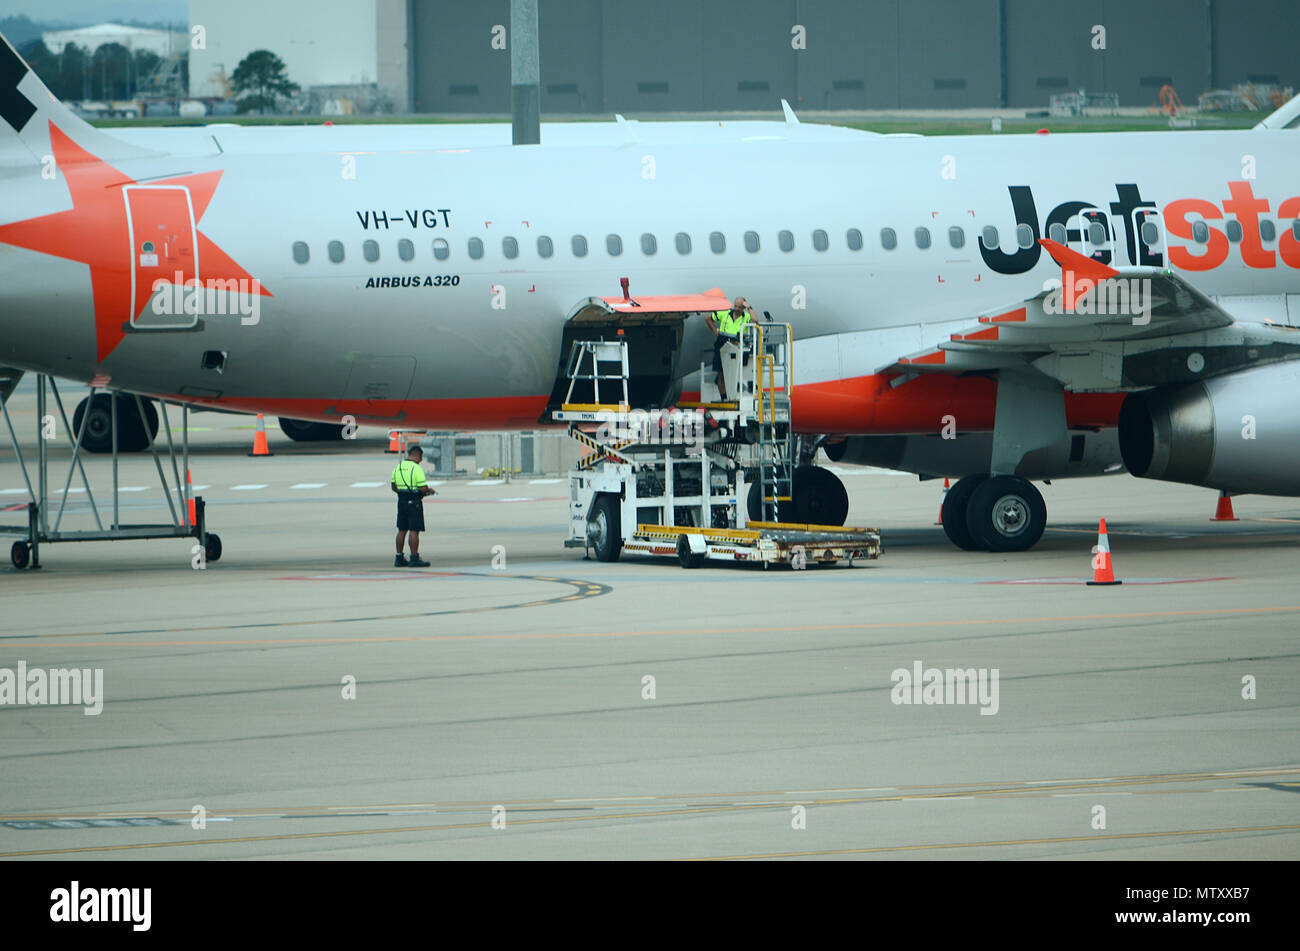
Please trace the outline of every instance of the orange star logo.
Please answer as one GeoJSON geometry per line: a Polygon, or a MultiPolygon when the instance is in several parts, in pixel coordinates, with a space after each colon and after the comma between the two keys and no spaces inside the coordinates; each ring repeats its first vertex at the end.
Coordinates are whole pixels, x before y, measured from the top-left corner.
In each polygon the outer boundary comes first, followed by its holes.
{"type": "Polygon", "coordinates": [[[97,360],[103,361],[126,336],[122,326],[138,318],[148,304],[159,281],[204,284],[233,281],[253,294],[272,295],[198,228],[224,172],[220,170],[140,183],[82,149],[51,122],[50,137],[55,159],[66,180],[73,204],[71,209],[0,226],[0,242],[87,264],[91,277],[97,360]]]}

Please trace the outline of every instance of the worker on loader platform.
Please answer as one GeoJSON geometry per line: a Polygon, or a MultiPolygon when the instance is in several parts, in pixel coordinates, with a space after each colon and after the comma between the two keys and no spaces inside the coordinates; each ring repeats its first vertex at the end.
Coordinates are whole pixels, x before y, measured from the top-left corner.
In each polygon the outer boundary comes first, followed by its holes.
{"type": "Polygon", "coordinates": [[[706,316],[706,323],[715,335],[713,368],[716,372],[716,383],[723,402],[729,399],[725,386],[721,350],[723,346],[729,343],[739,344],[742,330],[753,321],[753,311],[743,296],[736,297],[730,310],[718,311],[706,316]]]}

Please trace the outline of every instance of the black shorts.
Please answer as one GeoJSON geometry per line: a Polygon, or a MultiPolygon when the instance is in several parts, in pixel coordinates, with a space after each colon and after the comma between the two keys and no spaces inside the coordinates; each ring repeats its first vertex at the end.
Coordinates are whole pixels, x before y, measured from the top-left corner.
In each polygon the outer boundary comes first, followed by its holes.
{"type": "Polygon", "coordinates": [[[421,494],[413,492],[399,492],[397,509],[396,526],[398,530],[421,532],[425,530],[421,494]]]}
{"type": "Polygon", "coordinates": [[[721,348],[728,343],[737,343],[739,338],[725,335],[719,335],[715,337],[712,369],[716,372],[721,372],[723,368],[721,354],[721,348]]]}

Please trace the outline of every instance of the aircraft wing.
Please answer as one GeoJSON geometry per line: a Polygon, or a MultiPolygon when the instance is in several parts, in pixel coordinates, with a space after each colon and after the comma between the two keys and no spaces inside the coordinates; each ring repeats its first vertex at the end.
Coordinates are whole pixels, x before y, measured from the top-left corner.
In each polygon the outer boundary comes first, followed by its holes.
{"type": "Polygon", "coordinates": [[[1283,325],[1240,324],[1185,279],[1171,270],[1145,267],[1112,268],[1046,238],[1040,242],[1062,267],[1061,287],[1046,290],[1009,311],[977,317],[975,325],[926,350],[901,357],[883,371],[903,374],[984,372],[1031,367],[1076,392],[1119,391],[1206,378],[1246,367],[1300,357],[1300,331],[1283,325]]]}

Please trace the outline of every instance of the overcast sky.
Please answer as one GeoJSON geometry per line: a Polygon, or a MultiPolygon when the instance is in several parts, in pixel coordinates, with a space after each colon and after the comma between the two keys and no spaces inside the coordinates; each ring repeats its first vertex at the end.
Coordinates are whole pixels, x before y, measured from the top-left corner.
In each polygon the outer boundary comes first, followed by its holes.
{"type": "Polygon", "coordinates": [[[188,24],[188,0],[4,0],[0,7],[0,15],[24,15],[37,22],[66,22],[83,25],[127,19],[181,23],[188,24]]]}

